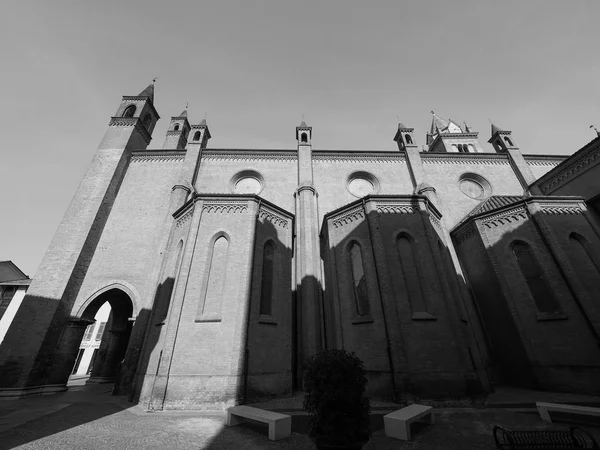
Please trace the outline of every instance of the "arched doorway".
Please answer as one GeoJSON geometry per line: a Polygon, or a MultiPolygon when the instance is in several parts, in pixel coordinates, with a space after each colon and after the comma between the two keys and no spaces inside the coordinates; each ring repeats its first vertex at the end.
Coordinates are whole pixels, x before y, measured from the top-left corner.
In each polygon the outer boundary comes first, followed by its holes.
{"type": "Polygon", "coordinates": [[[86,346],[86,339],[97,339],[100,332],[102,332],[99,345],[95,345],[95,354],[86,372],[89,376],[88,383],[107,383],[114,382],[118,374],[119,367],[125,355],[129,341],[133,324],[133,303],[129,295],[121,289],[115,287],[108,290],[95,297],[86,307],[81,316],[85,320],[94,321],[94,324],[90,325],[86,331],[81,342],[80,349],[86,346]],[[104,312],[109,311],[108,315],[103,322],[104,312]]]}

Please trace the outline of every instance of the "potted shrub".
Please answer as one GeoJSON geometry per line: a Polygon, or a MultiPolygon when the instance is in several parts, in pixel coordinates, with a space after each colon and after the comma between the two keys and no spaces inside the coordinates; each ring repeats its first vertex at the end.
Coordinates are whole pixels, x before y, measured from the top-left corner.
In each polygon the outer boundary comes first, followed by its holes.
{"type": "Polygon", "coordinates": [[[305,394],[303,406],[310,416],[309,435],[319,450],[347,449],[358,450],[371,438],[370,421],[370,401],[364,396],[367,380],[362,361],[353,353],[337,349],[323,350],[309,360],[304,379],[304,386],[305,394]]]}

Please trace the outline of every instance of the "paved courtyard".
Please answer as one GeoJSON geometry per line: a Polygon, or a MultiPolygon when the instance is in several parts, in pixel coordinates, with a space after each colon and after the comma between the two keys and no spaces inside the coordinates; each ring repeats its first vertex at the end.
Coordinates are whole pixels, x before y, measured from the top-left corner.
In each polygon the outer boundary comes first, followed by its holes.
{"type": "MultiPolygon", "coordinates": [[[[147,413],[141,407],[132,405],[123,398],[110,396],[110,386],[99,385],[46,396],[0,402],[0,449],[171,449],[300,449],[314,449],[306,434],[306,416],[294,416],[292,437],[276,442],[269,441],[266,436],[266,426],[247,424],[229,428],[224,426],[225,414],[218,412],[165,412],[147,413]]],[[[418,427],[411,442],[403,442],[386,437],[383,432],[381,415],[373,415],[373,437],[364,450],[409,449],[486,449],[495,448],[492,436],[493,425],[498,424],[511,429],[565,429],[569,426],[564,424],[549,425],[542,423],[535,411],[528,409],[513,410],[505,409],[442,408],[437,411],[435,426],[418,427]]],[[[600,442],[600,428],[586,428],[600,442]]]]}

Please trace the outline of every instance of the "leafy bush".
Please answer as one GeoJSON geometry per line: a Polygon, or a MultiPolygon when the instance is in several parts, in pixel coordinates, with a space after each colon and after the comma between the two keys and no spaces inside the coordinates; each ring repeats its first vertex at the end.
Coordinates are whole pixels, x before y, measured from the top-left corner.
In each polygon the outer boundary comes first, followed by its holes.
{"type": "Polygon", "coordinates": [[[310,415],[310,437],[317,444],[348,445],[369,441],[371,435],[370,424],[370,400],[364,396],[367,380],[362,361],[353,353],[337,349],[323,350],[309,360],[304,384],[305,394],[303,406],[310,415]]]}

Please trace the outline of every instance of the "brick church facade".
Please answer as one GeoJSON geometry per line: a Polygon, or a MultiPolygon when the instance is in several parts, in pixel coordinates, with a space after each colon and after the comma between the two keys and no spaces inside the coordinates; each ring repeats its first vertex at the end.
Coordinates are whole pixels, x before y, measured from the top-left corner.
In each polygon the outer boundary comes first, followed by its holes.
{"type": "Polygon", "coordinates": [[[493,382],[558,391],[600,393],[600,186],[600,136],[572,156],[522,155],[511,132],[493,126],[488,149],[483,148],[475,131],[434,114],[424,150],[420,150],[413,129],[400,123],[395,135],[397,151],[329,151],[312,149],[312,128],[303,122],[296,129],[296,149],[211,149],[208,124],[190,125],[186,111],[171,119],[162,149],[147,150],[158,117],[152,85],[138,95],[124,97],[71,203],[0,348],[0,396],[18,396],[64,390],[86,328],[102,305],[109,301],[112,310],[89,382],[115,382],[114,393],[127,394],[150,409],[215,409],[263,396],[286,396],[302,389],[303,369],[308,358],[324,348],[345,348],[361,357],[369,376],[368,395],[390,400],[405,392],[423,396],[465,395],[492,389],[493,382]]]}

